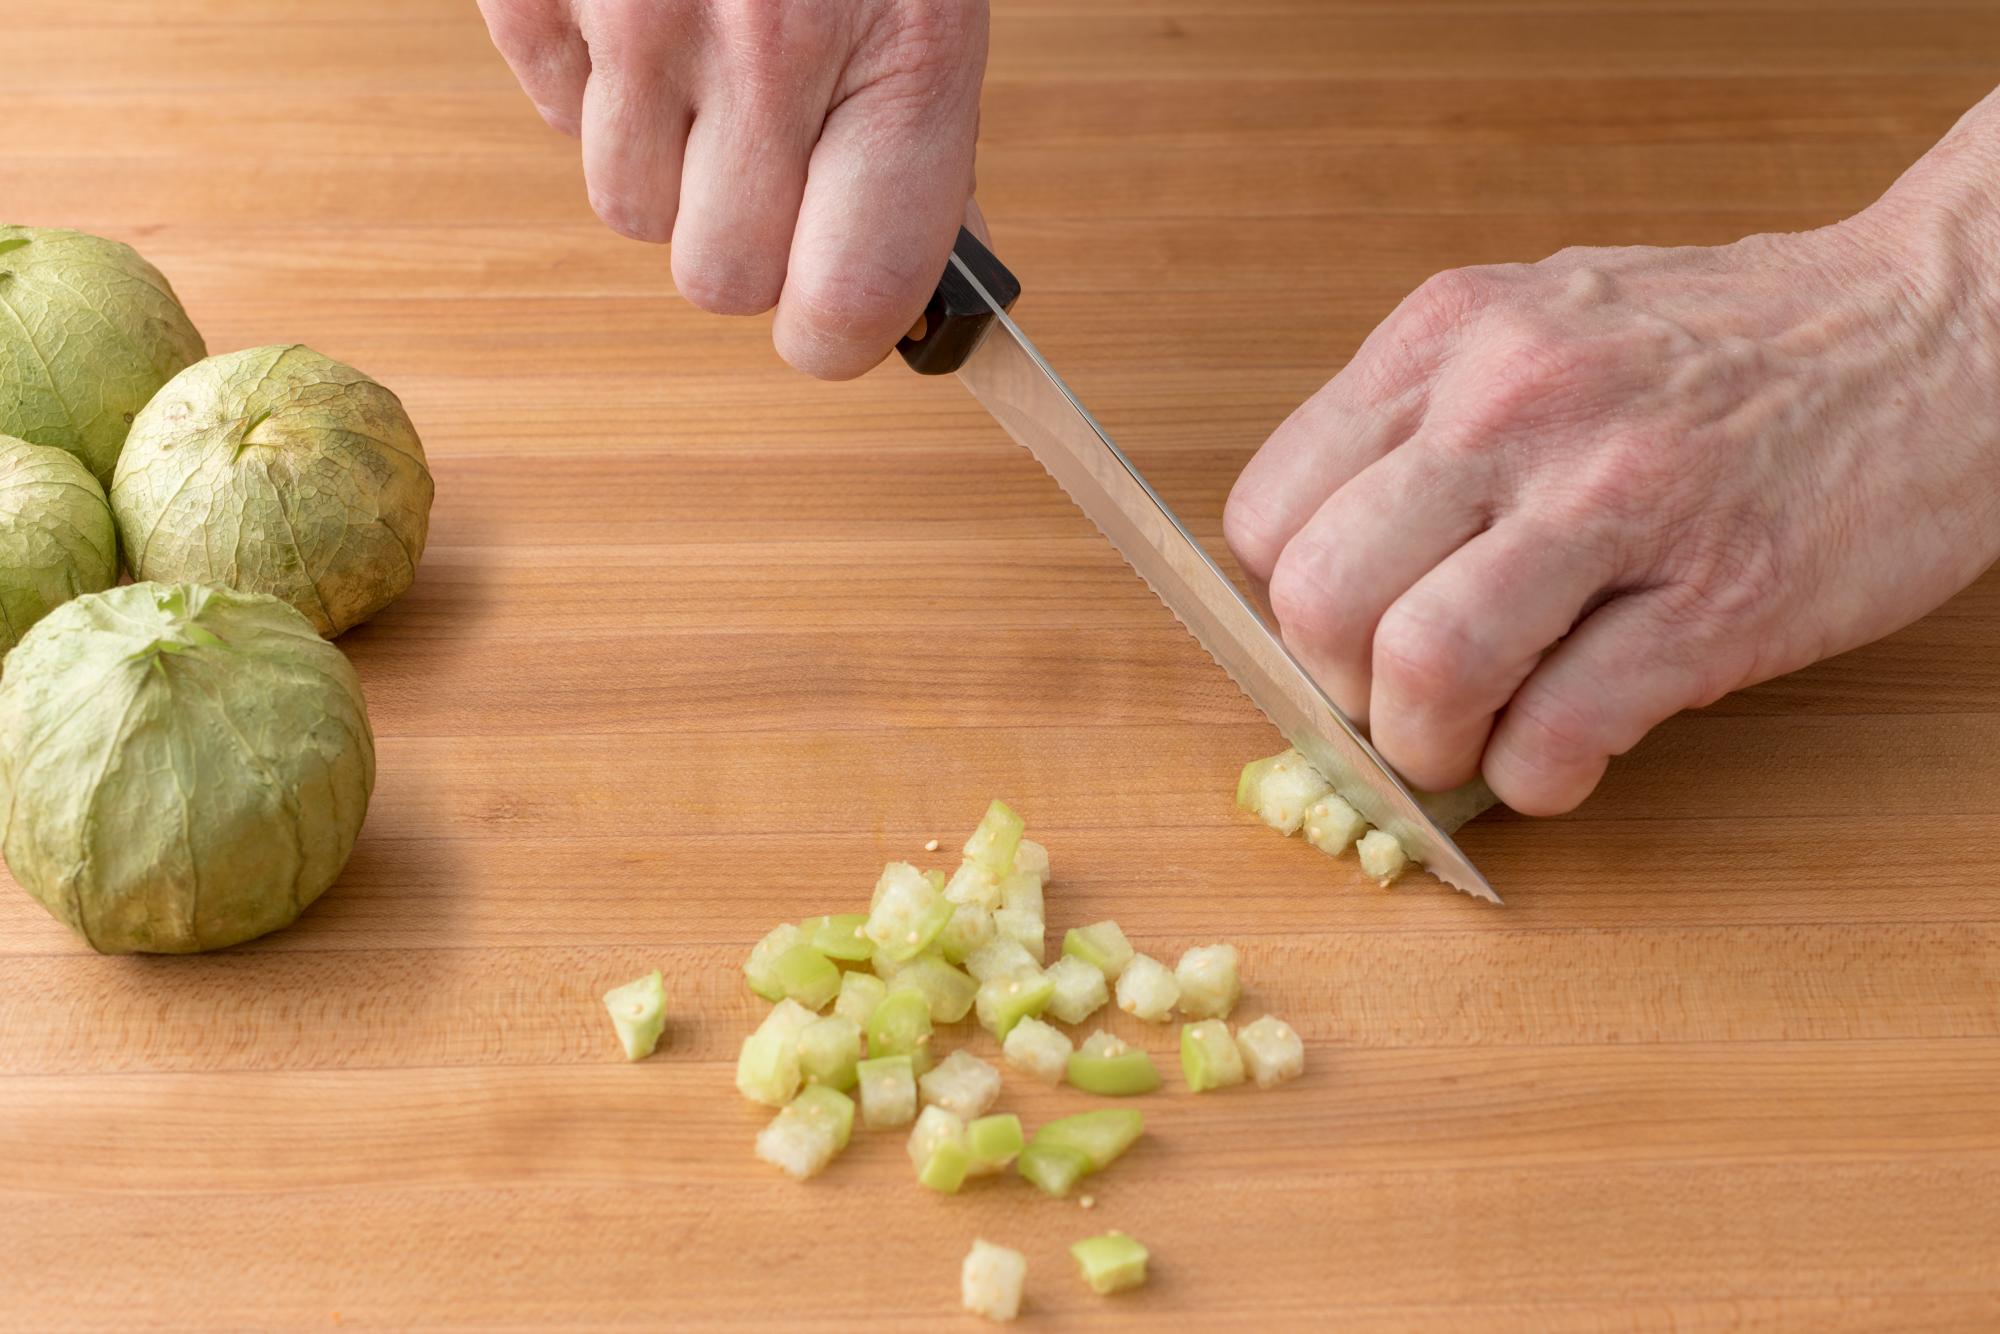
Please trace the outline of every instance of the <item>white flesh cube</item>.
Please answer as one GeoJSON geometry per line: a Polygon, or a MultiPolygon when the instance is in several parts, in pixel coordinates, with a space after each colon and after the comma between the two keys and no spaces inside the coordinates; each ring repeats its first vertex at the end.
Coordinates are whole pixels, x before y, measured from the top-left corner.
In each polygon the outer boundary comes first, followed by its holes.
{"type": "Polygon", "coordinates": [[[1017,909],[1003,908],[991,914],[998,937],[1015,941],[1029,954],[1038,966],[1046,958],[1045,923],[1040,915],[1017,909]]]}
{"type": "Polygon", "coordinates": [[[1218,1018],[1227,1016],[1241,995],[1238,953],[1230,943],[1190,948],[1183,954],[1175,969],[1175,979],[1180,991],[1179,1005],[1185,1015],[1195,1018],[1218,1018]]]}
{"type": "Polygon", "coordinates": [[[998,1097],[1001,1085],[1001,1074],[994,1066],[960,1049],[922,1076],[918,1082],[923,1101],[949,1111],[968,1122],[984,1114],[998,1097]]]}
{"type": "Polygon", "coordinates": [[[1274,1016],[1267,1016],[1242,1027],[1236,1033],[1236,1042],[1247,1072],[1260,1088],[1268,1088],[1300,1075],[1305,1065],[1302,1040],[1288,1024],[1274,1016]]]}
{"type": "Polygon", "coordinates": [[[744,966],[744,972],[751,990],[765,999],[775,1001],[784,996],[784,988],[772,974],[771,968],[777,958],[795,945],[806,942],[806,937],[798,926],[790,924],[780,924],[753,946],[744,966]]]}
{"type": "Polygon", "coordinates": [[[1305,839],[1314,847],[1331,856],[1341,855],[1368,831],[1367,821],[1356,809],[1338,795],[1330,794],[1314,802],[1307,810],[1304,826],[1305,839]]]}
{"type": "Polygon", "coordinates": [[[1108,981],[1116,981],[1135,953],[1115,920],[1107,920],[1074,929],[1065,938],[1064,953],[1070,953],[1077,949],[1085,951],[1078,956],[1099,966],[1108,981]]]}
{"type": "Polygon", "coordinates": [[[1081,1023],[1109,1001],[1109,989],[1103,974],[1096,966],[1073,956],[1065,955],[1046,969],[1046,974],[1056,986],[1048,1008],[1062,1022],[1072,1024],[1081,1023]]]}
{"type": "Polygon", "coordinates": [[[1027,1017],[1016,1024],[1002,1044],[1003,1057],[1010,1066],[1051,1084],[1059,1084],[1064,1079],[1073,1044],[1066,1034],[1039,1019],[1027,1017]]]}
{"type": "Polygon", "coordinates": [[[964,967],[974,978],[983,983],[998,977],[1009,976],[1026,971],[1039,971],[1039,962],[1018,941],[1003,936],[978,949],[966,958],[964,967]]]}
{"type": "Polygon", "coordinates": [[[653,1052],[663,1031],[665,998],[662,972],[656,970],[646,976],[607,991],[603,1000],[628,1061],[640,1060],[653,1052]]]}
{"type": "Polygon", "coordinates": [[[1051,869],[1049,854],[1045,846],[1031,839],[1023,838],[1018,844],[1015,856],[1014,872],[1032,874],[1045,884],[1050,879],[1051,869]]]}
{"type": "Polygon", "coordinates": [[[1179,987],[1172,972],[1152,957],[1144,954],[1135,954],[1120,975],[1115,989],[1119,1007],[1138,1018],[1151,1022],[1165,1022],[1180,997],[1179,987]]]}
{"type": "Polygon", "coordinates": [[[857,1087],[863,1124],[872,1129],[889,1128],[909,1124],[917,1114],[917,1088],[911,1066],[905,1059],[871,1069],[864,1061],[857,1087]]]}
{"type": "Polygon", "coordinates": [[[944,890],[945,897],[955,904],[973,904],[989,911],[1000,905],[1000,879],[993,872],[972,861],[964,861],[947,883],[944,890]]]}
{"type": "Polygon", "coordinates": [[[926,1106],[917,1118],[907,1143],[908,1155],[919,1172],[923,1171],[933,1152],[943,1144],[954,1143],[966,1147],[967,1132],[964,1119],[939,1105],[926,1106]]]}
{"type": "Polygon", "coordinates": [[[1273,759],[1252,796],[1255,813],[1270,826],[1289,836],[1302,828],[1307,808],[1331,791],[1331,785],[1295,750],[1289,750],[1273,759]]]}
{"type": "Polygon", "coordinates": [[[940,895],[934,885],[909,863],[893,862],[886,867],[878,883],[875,899],[865,930],[878,949],[894,960],[906,960],[920,951],[937,933],[942,924],[939,920],[940,895]]]}
{"type": "Polygon", "coordinates": [[[830,1162],[836,1151],[835,1137],[827,1126],[795,1116],[788,1105],[757,1136],[755,1150],[758,1157],[778,1167],[792,1177],[802,1180],[817,1175],[830,1162]]]}
{"type": "Polygon", "coordinates": [[[801,1077],[797,1046],[798,1038],[805,1028],[819,1019],[819,1015],[787,997],[775,1005],[760,1026],[744,1040],[739,1056],[736,1085],[747,1098],[771,1106],[784,1106],[796,1092],[801,1077]]]}
{"type": "Polygon", "coordinates": [[[832,1009],[835,1015],[847,1018],[865,1028],[876,1007],[887,995],[887,984],[883,979],[872,974],[849,970],[843,974],[840,991],[832,1009]]]}
{"type": "Polygon", "coordinates": [[[1018,1315],[1027,1269],[1026,1257],[1018,1251],[975,1240],[963,1263],[961,1277],[962,1301],[966,1310],[996,1322],[1012,1321],[1018,1315]]]}
{"type": "Polygon", "coordinates": [[[1409,864],[1408,858],[1399,842],[1389,833],[1375,829],[1360,839],[1358,850],[1362,871],[1381,886],[1386,887],[1402,874],[1409,864]]]}
{"type": "Polygon", "coordinates": [[[938,939],[938,947],[948,962],[962,962],[973,953],[994,939],[996,933],[992,912],[976,904],[966,903],[955,906],[952,915],[938,939]]]}
{"type": "Polygon", "coordinates": [[[1078,1048],[1079,1054],[1088,1057],[1106,1057],[1123,1055],[1130,1049],[1128,1044],[1106,1030],[1100,1028],[1087,1037],[1078,1048]]]}
{"type": "Polygon", "coordinates": [[[1045,909],[1042,878],[1037,876],[1017,871],[1000,880],[999,889],[1002,908],[1027,913],[1038,919],[1045,918],[1045,909]]]}

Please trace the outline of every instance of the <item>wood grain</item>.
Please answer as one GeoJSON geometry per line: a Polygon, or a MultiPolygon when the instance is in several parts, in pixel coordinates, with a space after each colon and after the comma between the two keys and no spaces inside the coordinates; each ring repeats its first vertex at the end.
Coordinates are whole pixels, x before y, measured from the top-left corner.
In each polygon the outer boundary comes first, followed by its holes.
{"type": "MultiPolygon", "coordinates": [[[[292,930],[216,957],[99,959],[10,886],[0,897],[0,1328],[956,1328],[956,1262],[974,1234],[1027,1249],[1035,1325],[1390,1330],[1992,1330],[2000,1305],[2000,574],[1893,638],[1666,724],[1571,818],[1481,820],[1464,840],[1510,901],[1497,911],[1419,883],[1390,892],[1238,818],[1227,799],[1237,765],[1276,744],[1267,727],[1044,479],[960,393],[889,368],[837,387],[791,375],[768,348],[768,321],[703,318],[673,295],[663,252],[611,237],[584,206],[574,145],[543,130],[491,50],[470,0],[11,0],[0,188],[9,218],[121,235],[166,269],[215,350],[297,338],[370,369],[404,395],[440,483],[431,550],[412,594],[343,642],[366,680],[382,758],[371,819],[342,882],[292,930]],[[1282,1092],[1148,1099],[1151,1133],[1080,1210],[995,1181],[948,1200],[914,1187],[897,1136],[864,1135],[824,1179],[799,1187],[750,1158],[760,1114],[729,1087],[733,1049],[758,1012],[735,967],[768,924],[861,901],[882,861],[957,838],[995,792],[1016,800],[1055,851],[1054,927],[1115,915],[1153,953],[1232,938],[1249,973],[1243,1015],[1285,1014],[1308,1041],[1309,1074],[1282,1092]],[[671,1021],[658,1057],[620,1064],[596,996],[650,966],[666,969],[671,1021]],[[1103,1302],[1069,1274],[1068,1240],[1118,1225],[1154,1247],[1153,1285],[1103,1302]]],[[[980,184],[1034,333],[1170,499],[1212,545],[1235,470],[1412,285],[1442,267],[1537,257],[1569,244],[1698,244],[1820,224],[1868,201],[1990,85],[2000,22],[1986,0],[997,0],[980,184]]],[[[1010,1077],[1006,1102],[1033,1123],[1078,1102],[1010,1077]]],[[[1118,1015],[1110,1026],[1166,1055],[1173,1037],[1118,1015]]]]}

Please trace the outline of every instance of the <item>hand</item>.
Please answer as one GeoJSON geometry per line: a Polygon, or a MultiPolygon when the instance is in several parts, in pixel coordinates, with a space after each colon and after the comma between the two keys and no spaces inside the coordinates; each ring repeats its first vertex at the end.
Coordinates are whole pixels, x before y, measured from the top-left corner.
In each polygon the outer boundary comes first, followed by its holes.
{"type": "Polygon", "coordinates": [[[479,0],[494,41],[547,122],[581,140],[591,207],[612,229],[637,240],[672,243],[673,281],[691,304],[719,314],[757,314],[777,306],[773,340],[788,363],[823,378],[852,378],[882,359],[920,314],[936,284],[972,195],[974,142],[987,32],[986,0],[849,0],[808,4],[785,0],[479,0]]]}
{"type": "Polygon", "coordinates": [[[1979,112],[1875,208],[1823,232],[1752,238],[1716,249],[1573,249],[1538,263],[1448,271],[1424,284],[1365,341],[1348,366],[1276,431],[1235,484],[1224,520],[1228,540],[1248,574],[1265,582],[1285,639],[1344,709],[1369,719],[1380,751],[1419,787],[1446,789],[1481,772],[1502,800],[1526,814],[1559,814],[1583,801],[1615,756],[1668,716],[1895,631],[1965,586],[2000,555],[2000,289],[1987,273],[2000,211],[1985,192],[1999,135],[1990,109],[1980,147],[1966,144],[1979,112]]]}

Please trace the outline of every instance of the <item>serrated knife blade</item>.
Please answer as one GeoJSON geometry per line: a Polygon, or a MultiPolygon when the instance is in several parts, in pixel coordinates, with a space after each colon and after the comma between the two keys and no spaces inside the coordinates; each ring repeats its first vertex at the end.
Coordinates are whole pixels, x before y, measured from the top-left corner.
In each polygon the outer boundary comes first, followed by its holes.
{"type": "MultiPolygon", "coordinates": [[[[1393,834],[1412,858],[1440,879],[1470,895],[1498,904],[1499,897],[1450,836],[1359,730],[1332,702],[1038,351],[1008,313],[1013,293],[998,298],[958,253],[951,255],[951,270],[984,309],[979,324],[951,358],[959,379],[1010,436],[1031,453],[1205,650],[1273,724],[1372,824],[1393,834]]],[[[991,260],[982,249],[973,251],[962,233],[958,250],[991,260]]],[[[905,356],[924,370],[906,341],[905,356]]]]}

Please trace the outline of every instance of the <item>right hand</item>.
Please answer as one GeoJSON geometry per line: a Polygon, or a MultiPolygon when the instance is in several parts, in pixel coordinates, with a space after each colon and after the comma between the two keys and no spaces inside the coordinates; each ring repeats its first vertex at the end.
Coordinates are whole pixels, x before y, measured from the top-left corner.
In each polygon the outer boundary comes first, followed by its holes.
{"type": "Polygon", "coordinates": [[[806,5],[785,0],[479,0],[493,39],[548,124],[582,140],[585,178],[593,210],[612,229],[637,240],[672,243],[672,278],[689,302],[713,313],[747,315],[777,308],[773,341],[786,362],[830,380],[860,375],[886,355],[920,314],[937,284],[961,222],[980,230],[972,205],[974,144],[987,38],[986,0],[850,0],[806,5]]]}

